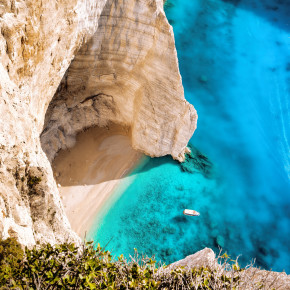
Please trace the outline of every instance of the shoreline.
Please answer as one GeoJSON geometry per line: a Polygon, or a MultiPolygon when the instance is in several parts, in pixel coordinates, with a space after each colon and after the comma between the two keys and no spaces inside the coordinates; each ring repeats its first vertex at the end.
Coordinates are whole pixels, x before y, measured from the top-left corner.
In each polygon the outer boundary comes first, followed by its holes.
{"type": "Polygon", "coordinates": [[[66,214],[73,230],[84,240],[94,222],[95,218],[109,198],[114,194],[121,180],[131,172],[139,163],[142,158],[143,154],[134,150],[130,144],[131,142],[127,132],[119,126],[113,125],[110,129],[94,127],[78,134],[76,143],[74,147],[70,149],[60,151],[53,162],[52,166],[66,214]]]}

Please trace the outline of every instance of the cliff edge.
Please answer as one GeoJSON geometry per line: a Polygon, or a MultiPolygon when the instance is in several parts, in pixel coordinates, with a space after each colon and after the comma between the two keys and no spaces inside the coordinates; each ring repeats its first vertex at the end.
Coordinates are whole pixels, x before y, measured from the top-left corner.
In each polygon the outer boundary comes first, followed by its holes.
{"type": "Polygon", "coordinates": [[[164,14],[162,0],[88,0],[54,1],[6,0],[0,2],[0,114],[0,226],[1,238],[16,237],[21,244],[30,245],[40,242],[61,243],[67,241],[79,241],[78,237],[71,229],[63,208],[53,175],[50,163],[59,150],[72,147],[75,141],[76,134],[86,128],[97,126],[103,127],[113,123],[123,126],[131,132],[131,141],[134,148],[151,156],[160,156],[171,154],[175,159],[183,160],[186,146],[196,127],[197,114],[192,105],[185,101],[174,42],[173,32],[164,14]]]}

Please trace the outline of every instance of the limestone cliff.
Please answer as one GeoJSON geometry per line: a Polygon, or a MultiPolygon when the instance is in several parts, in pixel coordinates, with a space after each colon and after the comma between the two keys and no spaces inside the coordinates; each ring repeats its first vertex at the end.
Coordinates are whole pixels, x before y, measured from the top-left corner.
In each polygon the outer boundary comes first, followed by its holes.
{"type": "Polygon", "coordinates": [[[54,179],[49,161],[51,161],[59,149],[69,147],[74,144],[76,133],[85,128],[97,125],[104,126],[111,122],[123,125],[131,129],[133,147],[152,156],[159,156],[170,154],[181,161],[188,141],[195,129],[197,116],[193,107],[184,100],[183,91],[178,65],[172,29],[166,19],[162,6],[163,0],[59,0],[34,1],[26,0],[0,0],[0,114],[0,230],[2,237],[16,236],[22,244],[30,245],[40,242],[63,242],[67,240],[78,240],[65,215],[54,179]]]}
{"type": "Polygon", "coordinates": [[[186,146],[196,126],[196,113],[192,105],[185,101],[181,78],[179,72],[172,28],[168,23],[164,13],[162,1],[118,1],[108,0],[101,14],[97,30],[89,41],[80,49],[63,79],[58,91],[50,105],[46,118],[45,130],[41,137],[44,150],[51,161],[58,150],[72,146],[76,133],[84,128],[94,126],[105,126],[110,122],[117,123],[132,129],[132,144],[134,148],[141,151],[150,156],[163,156],[170,153],[175,159],[182,160],[186,146]]]}
{"type": "Polygon", "coordinates": [[[39,136],[42,130],[46,110],[57,88],[75,53],[83,42],[96,31],[100,14],[106,1],[90,1],[86,0],[58,1],[53,0],[41,1],[30,1],[0,0],[0,89],[1,95],[0,111],[1,115],[0,124],[0,230],[2,238],[15,235],[21,243],[29,245],[39,242],[62,242],[68,239],[76,240],[77,236],[71,231],[68,221],[65,215],[53,177],[51,167],[40,145],[39,136]]]}

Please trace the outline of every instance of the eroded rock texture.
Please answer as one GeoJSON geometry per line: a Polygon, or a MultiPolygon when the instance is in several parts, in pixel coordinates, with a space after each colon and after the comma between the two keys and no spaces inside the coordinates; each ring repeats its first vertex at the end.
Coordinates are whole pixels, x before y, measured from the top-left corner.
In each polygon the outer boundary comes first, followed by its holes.
{"type": "MultiPolygon", "coordinates": [[[[239,278],[240,280],[239,289],[290,289],[290,275],[288,275],[284,272],[278,272],[262,270],[249,265],[245,269],[239,272],[239,278]]],[[[158,270],[167,272],[180,267],[190,269],[198,269],[202,267],[211,269],[213,273],[215,273],[216,277],[221,277],[225,275],[229,277],[233,276],[237,277],[237,274],[230,273],[230,269],[229,264],[227,266],[223,263],[224,264],[219,264],[219,262],[224,262],[221,258],[218,262],[218,260],[215,254],[211,248],[205,248],[197,252],[196,253],[176,262],[170,264],[167,268],[158,270]]],[[[218,286],[214,289],[220,289],[218,286]]],[[[226,261],[228,263],[231,261],[226,261]]]]}
{"type": "Polygon", "coordinates": [[[203,267],[207,267],[212,269],[216,269],[220,266],[217,262],[215,254],[212,249],[208,248],[199,251],[192,255],[188,256],[185,258],[169,265],[169,269],[171,269],[181,267],[194,268],[194,267],[198,268],[203,267]]]}
{"type": "Polygon", "coordinates": [[[1,237],[16,236],[22,244],[31,245],[37,242],[63,242],[67,240],[77,241],[78,237],[71,230],[62,205],[47,156],[51,161],[59,149],[73,146],[77,132],[94,125],[105,126],[111,122],[123,125],[131,129],[133,147],[152,156],[159,156],[170,154],[175,158],[181,160],[187,143],[196,126],[196,114],[194,108],[184,100],[172,30],[166,19],[162,6],[163,0],[50,0],[42,1],[19,0],[0,0],[0,114],[0,227],[1,237]],[[42,145],[39,137],[42,131],[42,145]]]}
{"type": "Polygon", "coordinates": [[[76,132],[93,125],[105,126],[110,122],[118,123],[132,129],[132,144],[134,148],[141,151],[150,156],[162,156],[170,154],[176,159],[183,160],[186,146],[195,129],[197,115],[192,105],[185,101],[181,78],[179,72],[176,52],[172,28],[168,23],[163,10],[163,1],[118,1],[108,0],[99,19],[98,29],[90,40],[81,49],[70,66],[55,97],[51,104],[46,117],[46,128],[42,136],[42,144],[51,161],[58,149],[72,146],[76,132]]]}
{"type": "Polygon", "coordinates": [[[83,42],[96,31],[100,14],[106,1],[84,0],[57,1],[53,0],[40,1],[36,0],[30,1],[0,0],[0,7],[0,116],[0,228],[1,238],[12,236],[17,237],[22,244],[31,245],[37,241],[54,243],[69,240],[77,241],[78,237],[71,231],[69,223],[64,212],[49,162],[40,145],[39,135],[42,130],[46,110],[57,88],[75,53],[83,42]],[[29,185],[31,178],[35,179],[36,183],[29,185]]]}

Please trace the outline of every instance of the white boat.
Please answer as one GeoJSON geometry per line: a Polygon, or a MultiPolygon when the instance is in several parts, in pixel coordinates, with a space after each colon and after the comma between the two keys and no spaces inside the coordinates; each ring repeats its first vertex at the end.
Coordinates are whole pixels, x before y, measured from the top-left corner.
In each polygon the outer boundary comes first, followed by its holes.
{"type": "Polygon", "coordinates": [[[183,212],[184,215],[195,216],[199,216],[200,214],[200,213],[194,210],[187,209],[186,208],[183,212]]]}

